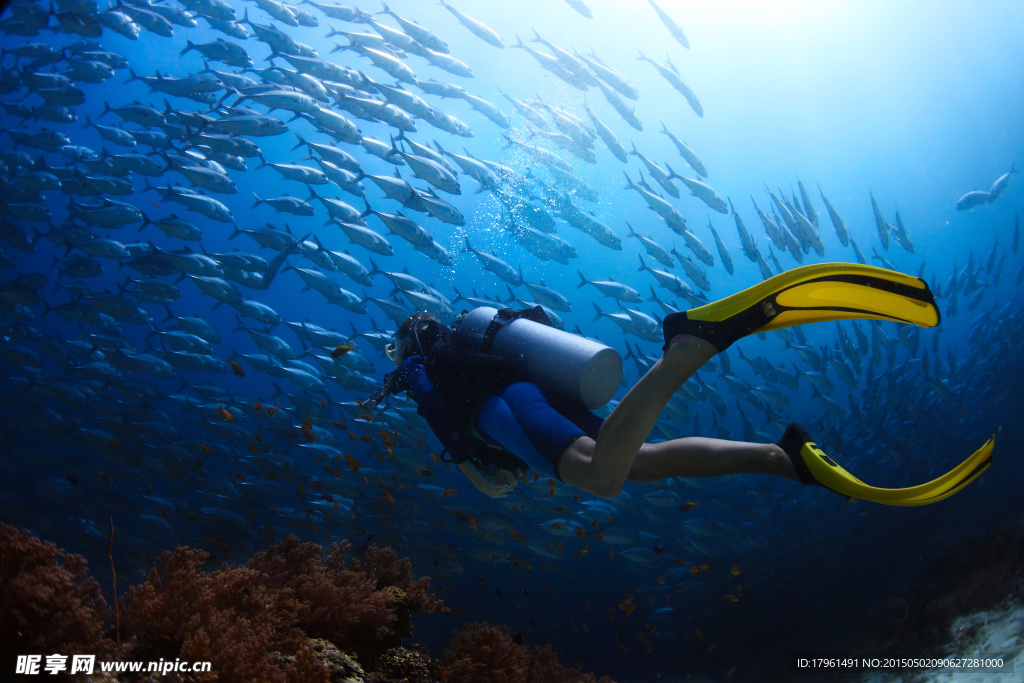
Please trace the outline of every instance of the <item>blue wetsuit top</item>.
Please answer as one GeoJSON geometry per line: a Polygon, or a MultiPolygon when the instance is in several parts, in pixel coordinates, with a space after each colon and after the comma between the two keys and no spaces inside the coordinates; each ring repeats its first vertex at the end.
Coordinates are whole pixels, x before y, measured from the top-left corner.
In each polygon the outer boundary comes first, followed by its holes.
{"type": "Polygon", "coordinates": [[[417,411],[426,421],[456,464],[460,464],[471,457],[464,442],[466,437],[453,424],[440,393],[427,376],[422,356],[416,355],[404,359],[398,370],[398,380],[400,388],[407,390],[417,405],[417,411]]]}

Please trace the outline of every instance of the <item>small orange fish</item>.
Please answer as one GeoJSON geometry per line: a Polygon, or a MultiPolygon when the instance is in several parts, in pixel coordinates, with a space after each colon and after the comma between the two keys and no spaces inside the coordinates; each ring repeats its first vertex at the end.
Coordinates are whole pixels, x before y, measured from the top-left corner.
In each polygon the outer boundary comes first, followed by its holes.
{"type": "Polygon", "coordinates": [[[241,377],[245,376],[243,367],[233,358],[229,360],[229,365],[232,371],[236,376],[241,377]]]}
{"type": "Polygon", "coordinates": [[[509,529],[509,533],[512,538],[517,541],[526,543],[525,537],[524,537],[514,529],[509,529]]]}
{"type": "Polygon", "coordinates": [[[390,503],[394,503],[395,501],[394,496],[389,492],[385,491],[382,495],[383,499],[390,503]]]}
{"type": "Polygon", "coordinates": [[[252,455],[256,456],[258,454],[256,444],[251,442],[250,442],[249,446],[250,452],[251,450],[252,455]]]}
{"type": "Polygon", "coordinates": [[[731,574],[735,576],[740,574],[740,570],[738,566],[739,565],[733,565],[731,568],[731,574]]]}
{"type": "Polygon", "coordinates": [[[150,199],[147,199],[147,201],[155,207],[160,208],[160,204],[157,203],[150,199]]]}
{"type": "Polygon", "coordinates": [[[358,441],[367,442],[372,442],[374,438],[370,435],[362,435],[357,438],[358,441]]]}
{"type": "Polygon", "coordinates": [[[582,538],[587,536],[587,532],[585,528],[580,528],[576,530],[575,535],[582,538]]]}
{"type": "Polygon", "coordinates": [[[736,670],[737,668],[738,667],[734,666],[732,667],[726,671],[725,676],[727,677],[731,677],[731,676],[736,670]]]}
{"type": "Polygon", "coordinates": [[[441,496],[449,496],[454,495],[457,491],[457,489],[453,487],[448,487],[450,488],[445,488],[442,492],[441,496]]]}
{"type": "Polygon", "coordinates": [[[737,602],[740,598],[736,595],[732,594],[728,594],[723,596],[723,600],[727,601],[728,602],[737,602]]]}
{"type": "Polygon", "coordinates": [[[356,348],[353,342],[346,344],[341,344],[337,345],[330,355],[332,359],[337,359],[341,357],[345,356],[356,348]]]}
{"type": "Polygon", "coordinates": [[[699,508],[701,502],[697,501],[690,501],[682,504],[679,509],[680,512],[687,512],[699,508]]]}
{"type": "Polygon", "coordinates": [[[312,425],[313,417],[308,417],[303,420],[300,430],[307,442],[311,444],[315,443],[316,439],[316,435],[313,430],[312,425]]]}
{"type": "Polygon", "coordinates": [[[231,412],[226,409],[221,405],[218,408],[218,412],[223,421],[230,423],[234,423],[234,418],[231,412]]]}
{"type": "Polygon", "coordinates": [[[331,420],[331,425],[338,429],[345,430],[347,427],[346,423],[340,420],[331,420]]]}

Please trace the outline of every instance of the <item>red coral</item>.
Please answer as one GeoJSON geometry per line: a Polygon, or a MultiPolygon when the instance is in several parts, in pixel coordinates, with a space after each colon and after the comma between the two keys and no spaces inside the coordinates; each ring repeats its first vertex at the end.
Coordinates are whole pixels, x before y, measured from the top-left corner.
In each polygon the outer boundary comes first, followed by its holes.
{"type": "MultiPolygon", "coordinates": [[[[162,572],[152,570],[144,583],[128,591],[126,627],[137,634],[137,651],[133,658],[211,660],[215,673],[223,680],[286,680],[301,680],[292,668],[309,661],[308,638],[324,638],[342,649],[354,650],[364,666],[371,666],[382,652],[396,646],[411,633],[411,614],[448,610],[427,592],[429,579],[412,580],[409,560],[397,560],[393,550],[371,547],[364,562],[354,561],[348,566],[343,556],[350,546],[346,543],[335,544],[326,552],[316,543],[302,543],[293,535],[286,540],[254,555],[246,567],[223,567],[209,573],[202,569],[210,555],[202,551],[182,547],[161,557],[162,572]],[[268,654],[275,650],[287,655],[283,661],[268,654]]],[[[322,666],[315,676],[327,676],[322,666]]]]}
{"type": "Polygon", "coordinates": [[[328,640],[340,648],[354,650],[364,665],[372,666],[379,654],[400,644],[401,639],[411,634],[411,614],[449,611],[428,593],[429,578],[411,579],[411,562],[407,559],[397,560],[393,549],[372,546],[367,550],[365,562],[354,560],[347,566],[344,557],[350,546],[347,542],[336,543],[323,555],[321,547],[314,543],[301,543],[295,536],[289,536],[285,541],[255,555],[247,566],[260,573],[262,581],[276,589],[288,589],[302,604],[297,623],[309,637],[328,640]]]}
{"type": "Polygon", "coordinates": [[[134,658],[155,660],[159,658],[212,662],[212,673],[194,675],[194,680],[254,681],[282,682],[297,679],[301,670],[306,680],[328,681],[326,669],[310,665],[316,659],[305,645],[305,636],[296,625],[301,604],[290,592],[273,590],[264,585],[257,570],[239,567],[224,567],[208,573],[202,569],[210,556],[203,551],[180,547],[173,553],[165,552],[161,558],[161,572],[152,569],[145,582],[128,590],[125,626],[136,634],[134,658]],[[286,661],[273,656],[275,650],[295,658],[286,661]]]}
{"type": "MultiPolygon", "coordinates": [[[[16,655],[55,652],[85,652],[136,660],[211,661],[211,673],[189,675],[193,681],[330,681],[329,671],[310,646],[309,638],[322,638],[355,653],[371,672],[381,655],[412,633],[411,614],[450,611],[428,592],[429,578],[411,579],[411,561],[398,559],[391,548],[369,547],[363,560],[344,561],[350,544],[338,542],[326,551],[315,543],[302,543],[294,536],[255,555],[245,567],[223,566],[211,571],[204,569],[211,556],[204,551],[182,547],[161,556],[160,570],[152,569],[145,581],[125,594],[124,631],[133,637],[120,653],[101,632],[109,613],[96,580],[86,577],[86,562],[81,556],[68,554],[28,533],[0,523],[0,665],[13,668],[16,655]]],[[[550,646],[529,649],[511,635],[508,627],[472,623],[454,636],[443,657],[448,674],[446,683],[536,681],[596,683],[593,675],[563,666],[550,646]]],[[[410,660],[406,651],[401,669],[431,677],[434,665],[424,654],[410,660]]],[[[395,668],[398,650],[392,650],[388,668],[395,668]]],[[[168,681],[181,680],[171,673],[168,681]]]]}
{"type": "MultiPolygon", "coordinates": [[[[474,683],[480,681],[491,683],[516,683],[522,681],[543,681],[553,683],[597,683],[592,674],[564,667],[550,645],[531,649],[514,639],[506,625],[494,627],[485,622],[468,624],[462,631],[455,634],[442,656],[443,664],[448,672],[445,683],[474,683]]],[[[606,677],[602,677],[599,683],[613,683],[606,677]]]]}
{"type": "Polygon", "coordinates": [[[103,655],[113,651],[114,643],[102,635],[104,622],[110,614],[97,582],[87,575],[87,561],[81,555],[67,554],[52,543],[42,541],[27,531],[0,522],[0,666],[3,671],[14,671],[17,654],[70,653],[91,653],[103,655]]]}
{"type": "Polygon", "coordinates": [[[455,634],[442,656],[443,665],[449,672],[446,683],[469,683],[487,680],[497,683],[514,683],[527,680],[529,665],[528,649],[522,645],[514,642],[508,628],[504,626],[492,627],[486,622],[470,623],[461,631],[455,634]]]}

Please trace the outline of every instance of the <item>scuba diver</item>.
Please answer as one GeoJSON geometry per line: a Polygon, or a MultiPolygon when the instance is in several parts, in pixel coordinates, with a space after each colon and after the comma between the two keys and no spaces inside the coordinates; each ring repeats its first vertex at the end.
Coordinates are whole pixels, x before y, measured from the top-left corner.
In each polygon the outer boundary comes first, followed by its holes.
{"type": "Polygon", "coordinates": [[[862,483],[823,452],[800,424],[790,424],[778,442],[761,444],[699,437],[683,437],[661,442],[646,441],[661,412],[677,389],[710,359],[744,336],[811,322],[863,318],[936,326],[941,316],[925,281],[886,269],[857,264],[834,263],[805,266],[782,273],[744,291],[702,307],[668,315],[663,322],[663,355],[637,382],[604,420],[589,410],[610,400],[621,377],[621,358],[612,350],[578,336],[552,329],[540,307],[525,311],[479,308],[458,318],[451,329],[424,312],[406,319],[385,351],[398,368],[364,405],[371,408],[390,394],[407,391],[459,470],[485,495],[501,498],[513,489],[527,465],[549,470],[562,482],[604,498],[617,496],[626,482],[651,482],[674,477],[706,477],[748,473],[771,474],[826,488],[847,498],[900,506],[924,505],[945,499],[978,477],[991,463],[994,437],[952,471],[926,484],[902,489],[881,489],[862,483]],[[618,357],[618,375],[608,370],[595,346],[618,357]],[[594,368],[610,391],[595,389],[594,368]]]}

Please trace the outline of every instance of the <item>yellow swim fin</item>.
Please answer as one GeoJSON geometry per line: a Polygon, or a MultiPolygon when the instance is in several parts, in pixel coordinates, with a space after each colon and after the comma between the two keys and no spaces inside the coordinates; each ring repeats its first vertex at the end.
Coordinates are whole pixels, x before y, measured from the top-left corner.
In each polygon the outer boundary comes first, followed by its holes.
{"type": "Polygon", "coordinates": [[[803,483],[820,485],[848,498],[859,499],[894,506],[920,506],[940,501],[954,494],[979,477],[991,464],[995,436],[991,438],[969,457],[951,471],[927,483],[912,487],[897,489],[878,488],[867,485],[840,466],[814,443],[809,434],[799,424],[790,424],[779,444],[790,457],[803,483]]]}
{"type": "Polygon", "coordinates": [[[705,340],[721,352],[742,336],[813,322],[861,318],[889,320],[933,328],[940,322],[940,314],[928,285],[922,279],[894,271],[867,265],[846,263],[825,263],[799,267],[782,273],[748,289],[707,305],[666,316],[663,324],[666,347],[677,334],[689,334],[705,340]]]}

